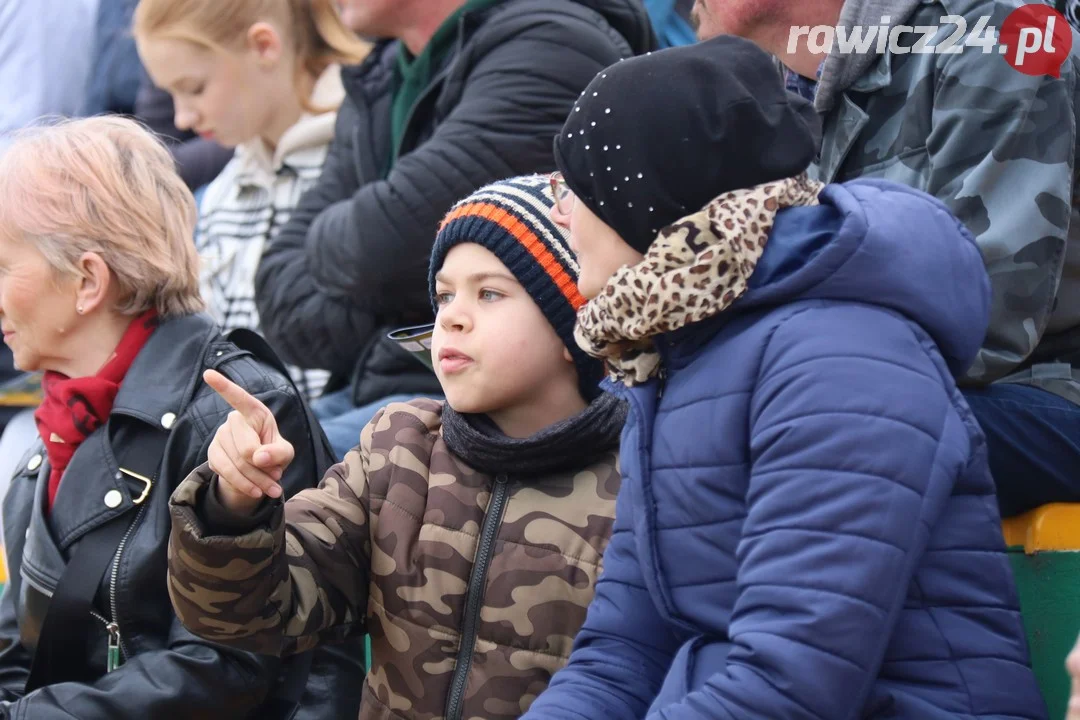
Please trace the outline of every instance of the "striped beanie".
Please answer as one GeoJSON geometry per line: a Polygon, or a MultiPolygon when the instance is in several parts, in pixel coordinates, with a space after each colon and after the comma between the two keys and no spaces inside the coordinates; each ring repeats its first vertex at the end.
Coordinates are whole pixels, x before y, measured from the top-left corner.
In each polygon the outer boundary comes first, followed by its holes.
{"type": "Polygon", "coordinates": [[[434,242],[429,271],[429,294],[434,304],[436,276],[451,248],[460,243],[476,243],[496,255],[534,300],[572,355],[578,372],[582,395],[589,401],[597,396],[603,372],[602,364],[582,351],[573,338],[577,310],[587,302],[577,288],[578,265],[568,243],[569,232],[549,219],[553,200],[548,175],[529,175],[495,182],[478,190],[452,207],[443,220],[434,242]]]}

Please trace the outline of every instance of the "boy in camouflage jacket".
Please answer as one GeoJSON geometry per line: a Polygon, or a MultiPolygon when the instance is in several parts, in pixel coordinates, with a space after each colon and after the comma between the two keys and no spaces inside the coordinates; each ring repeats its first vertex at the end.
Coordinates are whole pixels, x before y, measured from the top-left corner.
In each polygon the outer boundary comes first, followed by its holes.
{"type": "Polygon", "coordinates": [[[448,402],[422,400],[388,405],[362,432],[359,446],[327,473],[320,486],[281,503],[277,480],[292,457],[292,447],[279,435],[274,417],[259,401],[215,374],[205,378],[236,410],[216,434],[206,463],[179,487],[172,500],[173,527],[169,555],[169,588],[178,616],[190,631],[209,640],[261,653],[285,655],[367,631],[374,650],[360,715],[363,719],[517,718],[565,663],[592,596],[610,534],[619,484],[617,448],[626,405],[596,389],[602,367],[579,349],[572,339],[576,310],[584,301],[576,286],[577,266],[562,230],[547,217],[553,199],[547,178],[532,175],[487,186],[454,207],[444,220],[433,249],[429,283],[437,314],[431,354],[448,402]]]}

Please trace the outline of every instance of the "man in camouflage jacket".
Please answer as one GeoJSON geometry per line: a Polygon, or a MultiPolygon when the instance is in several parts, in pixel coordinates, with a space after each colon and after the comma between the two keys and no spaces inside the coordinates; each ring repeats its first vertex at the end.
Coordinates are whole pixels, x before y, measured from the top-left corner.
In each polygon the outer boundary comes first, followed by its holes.
{"type": "Polygon", "coordinates": [[[985,433],[1003,515],[1015,514],[1047,502],[1080,500],[1080,369],[1080,217],[1074,197],[1080,39],[1073,30],[1073,51],[1060,68],[1060,77],[1024,74],[1011,66],[997,48],[971,44],[979,18],[989,16],[986,27],[1000,31],[1006,17],[1023,3],[1013,0],[697,0],[696,12],[702,39],[724,32],[748,37],[778,57],[787,68],[789,89],[813,99],[822,121],[822,144],[813,172],[824,182],[842,182],[858,177],[880,177],[904,183],[938,196],[976,236],[990,275],[993,294],[991,324],[978,358],[960,384],[985,433]],[[910,49],[932,29],[928,45],[945,47],[959,26],[946,16],[963,16],[967,30],[949,52],[877,52],[876,42],[867,53],[841,52],[837,41],[828,55],[815,54],[807,34],[791,42],[791,26],[829,25],[880,32],[903,24],[917,29],[898,34],[899,45],[910,49]]]}

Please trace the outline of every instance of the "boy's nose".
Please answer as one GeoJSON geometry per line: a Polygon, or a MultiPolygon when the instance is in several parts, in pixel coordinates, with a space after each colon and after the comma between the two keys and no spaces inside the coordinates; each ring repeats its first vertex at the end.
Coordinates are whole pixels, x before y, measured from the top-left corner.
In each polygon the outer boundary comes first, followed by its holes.
{"type": "Polygon", "coordinates": [[[472,327],[471,319],[467,312],[463,311],[459,302],[455,300],[444,306],[440,310],[437,318],[444,330],[461,332],[468,331],[472,327]]]}

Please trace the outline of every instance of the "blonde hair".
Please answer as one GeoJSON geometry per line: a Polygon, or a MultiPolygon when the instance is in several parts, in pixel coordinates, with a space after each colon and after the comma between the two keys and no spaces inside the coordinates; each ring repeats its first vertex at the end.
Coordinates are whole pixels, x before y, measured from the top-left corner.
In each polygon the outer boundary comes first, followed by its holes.
{"type": "Polygon", "coordinates": [[[21,131],[0,159],[0,232],[9,239],[32,243],[48,261],[58,277],[80,275],[79,260],[86,251],[99,254],[111,271],[118,290],[116,312],[134,316],[154,307],[162,317],[192,314],[206,307],[200,297],[198,259],[192,239],[197,210],[192,194],[176,172],[172,156],[155,136],[132,120],[107,116],[61,122],[21,131]]]}
{"type": "Polygon", "coordinates": [[[278,20],[281,28],[289,30],[299,62],[294,82],[303,109],[314,113],[325,112],[327,108],[316,108],[300,90],[305,73],[317,78],[332,64],[358,64],[369,54],[371,45],[357,37],[344,23],[333,0],[141,0],[135,10],[133,26],[134,35],[146,41],[153,34],[185,40],[210,49],[223,49],[238,42],[256,22],[268,19],[278,20]]]}

